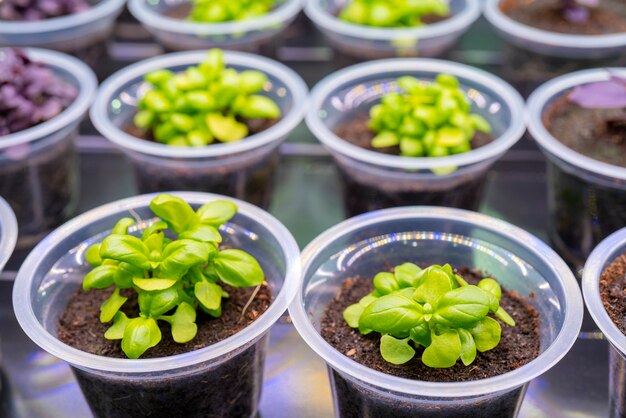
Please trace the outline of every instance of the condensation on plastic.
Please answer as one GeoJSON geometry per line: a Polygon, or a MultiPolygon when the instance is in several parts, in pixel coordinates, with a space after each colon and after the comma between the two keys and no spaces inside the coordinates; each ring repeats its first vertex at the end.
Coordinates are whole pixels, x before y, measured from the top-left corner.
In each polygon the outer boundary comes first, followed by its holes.
{"type": "Polygon", "coordinates": [[[7,202],[0,196],[0,273],[11,256],[16,243],[18,232],[18,227],[15,215],[7,202]]]}

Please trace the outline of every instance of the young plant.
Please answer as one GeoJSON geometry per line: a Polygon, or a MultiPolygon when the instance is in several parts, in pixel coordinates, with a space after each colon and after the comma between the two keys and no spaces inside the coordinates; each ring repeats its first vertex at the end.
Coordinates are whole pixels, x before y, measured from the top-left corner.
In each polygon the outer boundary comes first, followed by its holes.
{"type": "Polygon", "coordinates": [[[583,24],[589,21],[590,14],[590,10],[599,6],[599,0],[560,0],[562,10],[564,18],[571,23],[578,24],[583,24]]]}
{"type": "Polygon", "coordinates": [[[136,222],[130,218],[121,218],[110,233],[101,243],[91,245],[84,257],[95,268],[84,277],[83,290],[114,288],[112,295],[101,305],[100,321],[104,323],[113,322],[103,337],[112,340],[121,340],[121,347],[128,358],[137,359],[148,349],[157,345],[162,337],[157,321],[164,321],[170,323],[173,340],[179,343],[191,341],[197,333],[196,310],[199,308],[215,318],[221,315],[221,300],[230,297],[219,283],[237,287],[259,286],[264,280],[264,274],[259,264],[252,256],[238,249],[218,249],[222,239],[217,228],[232,218],[238,209],[231,201],[218,200],[207,203],[195,211],[183,199],[167,194],[160,194],[151,201],[150,208],[160,219],[145,229],[140,237],[128,234],[128,229],[136,222]],[[132,289],[138,296],[139,316],[130,318],[120,310],[128,298],[119,293],[121,289],[132,289]]]}
{"type": "Polygon", "coordinates": [[[626,78],[611,74],[609,80],[584,84],[575,87],[568,95],[568,100],[584,108],[593,109],[626,108],[626,78]]]}
{"type": "Polygon", "coordinates": [[[339,14],[339,18],[347,22],[362,25],[378,27],[416,27],[425,25],[423,18],[426,16],[447,16],[451,13],[448,2],[443,0],[397,0],[393,1],[385,0],[352,0],[339,14]]]}
{"type": "Polygon", "coordinates": [[[476,285],[470,285],[447,264],[443,266],[434,265],[422,270],[416,264],[406,263],[395,267],[394,272],[379,272],[373,279],[375,290],[356,303],[345,309],[343,316],[350,327],[359,329],[361,334],[376,332],[381,333],[380,352],[385,360],[393,364],[403,364],[411,360],[416,354],[415,347],[425,347],[421,359],[426,366],[434,368],[446,368],[454,366],[459,358],[466,367],[475,360],[477,353],[491,350],[499,344],[501,333],[500,324],[488,314],[493,314],[507,325],[515,326],[515,320],[499,305],[502,292],[498,283],[490,278],[485,278],[476,285]]]}
{"type": "Polygon", "coordinates": [[[269,81],[264,73],[253,70],[239,71],[225,67],[222,50],[213,49],[208,52],[206,59],[198,65],[188,67],[185,71],[178,73],[163,69],[146,74],[145,79],[151,87],[140,99],[138,104],[139,110],[134,119],[134,125],[146,131],[151,131],[154,138],[158,142],[174,146],[205,146],[215,141],[226,142],[238,141],[248,136],[248,128],[240,119],[275,119],[281,116],[280,108],[272,99],[258,94],[269,81]]]}
{"type": "Polygon", "coordinates": [[[396,83],[403,93],[389,92],[381,99],[381,103],[371,107],[369,126],[376,134],[372,141],[372,146],[376,148],[399,146],[401,155],[411,157],[439,157],[471,151],[471,142],[477,130],[488,133],[491,131],[491,126],[482,116],[470,113],[471,105],[464,92],[460,89],[458,80],[453,76],[445,74],[439,74],[434,83],[427,83],[410,76],[400,77],[396,83]]]}
{"type": "Polygon", "coordinates": [[[215,23],[244,20],[263,16],[272,10],[277,2],[277,0],[192,0],[193,7],[188,19],[193,22],[210,23],[215,23]]]}

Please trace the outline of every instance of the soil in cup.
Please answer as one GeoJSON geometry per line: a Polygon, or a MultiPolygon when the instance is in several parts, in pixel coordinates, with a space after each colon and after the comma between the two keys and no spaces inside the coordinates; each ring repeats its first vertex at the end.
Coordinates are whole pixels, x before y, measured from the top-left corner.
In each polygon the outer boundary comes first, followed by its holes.
{"type": "Polygon", "coordinates": [[[599,286],[601,299],[605,309],[612,321],[619,329],[622,333],[626,335],[626,317],[623,312],[626,312],[626,253],[623,253],[610,263],[601,274],[599,286]]]}

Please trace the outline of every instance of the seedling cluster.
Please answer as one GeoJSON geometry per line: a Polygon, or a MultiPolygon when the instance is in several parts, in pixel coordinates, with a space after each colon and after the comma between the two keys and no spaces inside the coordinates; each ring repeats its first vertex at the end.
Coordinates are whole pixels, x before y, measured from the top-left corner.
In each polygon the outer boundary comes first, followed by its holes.
{"type": "Polygon", "coordinates": [[[259,286],[264,280],[264,274],[259,264],[252,256],[238,249],[218,249],[222,239],[217,228],[232,218],[238,209],[231,201],[218,200],[207,203],[195,211],[183,199],[162,193],[151,201],[150,208],[160,219],[146,228],[140,238],[128,233],[128,229],[136,222],[130,218],[121,218],[111,233],[101,243],[90,246],[85,255],[86,260],[95,268],[83,279],[83,290],[114,288],[112,295],[101,305],[100,322],[107,323],[113,321],[103,337],[112,340],[121,340],[121,347],[128,358],[137,359],[147,350],[157,345],[163,337],[156,321],[164,321],[170,323],[173,340],[180,344],[191,341],[197,334],[196,313],[198,307],[213,317],[220,317],[222,299],[230,297],[219,282],[235,287],[259,286]],[[120,309],[128,299],[120,293],[120,289],[132,289],[138,295],[139,316],[131,319],[120,309]],[[176,238],[171,238],[171,233],[176,234],[176,238]]]}
{"type": "Polygon", "coordinates": [[[195,22],[208,23],[214,23],[244,20],[259,17],[264,15],[271,11],[277,1],[275,0],[192,0],[193,7],[188,19],[195,22]]]}
{"type": "Polygon", "coordinates": [[[422,19],[426,16],[440,16],[444,17],[449,15],[450,11],[448,2],[443,0],[396,0],[392,1],[386,0],[352,0],[339,14],[339,18],[344,21],[356,24],[378,27],[417,27],[426,24],[422,19]]]}
{"type": "Polygon", "coordinates": [[[403,93],[390,92],[385,95],[378,104],[371,107],[369,126],[376,134],[371,143],[374,148],[381,148],[399,146],[401,155],[411,157],[439,157],[471,151],[471,142],[477,130],[488,133],[492,130],[489,122],[480,115],[471,113],[471,104],[463,90],[459,88],[459,81],[453,75],[439,74],[434,83],[427,83],[407,75],[396,80],[403,93]]]}
{"type": "Polygon", "coordinates": [[[501,336],[501,325],[489,315],[491,313],[508,325],[515,326],[515,320],[499,305],[502,293],[500,285],[492,278],[485,278],[476,285],[470,285],[447,264],[443,266],[435,265],[422,269],[410,262],[395,267],[394,272],[379,272],[373,279],[375,290],[356,303],[345,309],[343,316],[350,327],[359,329],[361,334],[376,332],[381,333],[380,352],[385,360],[393,364],[405,364],[416,355],[415,347],[425,347],[421,359],[426,366],[434,368],[446,368],[454,366],[460,358],[466,367],[475,360],[477,353],[491,350],[499,344],[501,336]]]}
{"type": "Polygon", "coordinates": [[[273,100],[263,95],[255,94],[263,90],[269,79],[263,72],[252,70],[238,71],[232,68],[226,68],[222,50],[213,49],[208,52],[206,59],[198,65],[189,67],[179,74],[166,69],[157,70],[146,74],[145,79],[152,87],[141,97],[138,105],[140,109],[134,118],[135,125],[146,131],[150,130],[156,141],[173,146],[205,146],[215,141],[226,142],[238,141],[248,136],[249,129],[242,119],[275,119],[281,116],[280,108],[273,100]]]}

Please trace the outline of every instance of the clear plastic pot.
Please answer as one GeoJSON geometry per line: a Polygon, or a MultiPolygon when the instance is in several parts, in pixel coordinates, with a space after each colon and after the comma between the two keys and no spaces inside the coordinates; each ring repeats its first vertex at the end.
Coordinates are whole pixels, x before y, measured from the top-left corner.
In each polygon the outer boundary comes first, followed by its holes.
{"type": "Polygon", "coordinates": [[[173,17],[169,14],[189,4],[190,0],[159,1],[139,0],[130,0],[128,6],[130,11],[156,39],[160,43],[170,50],[185,50],[218,48],[257,52],[261,46],[277,36],[292,22],[302,8],[305,0],[285,0],[279,3],[275,9],[263,16],[257,18],[238,21],[218,23],[204,23],[187,21],[183,18],[173,17]]]}
{"type": "Polygon", "coordinates": [[[450,0],[451,16],[443,21],[416,28],[383,28],[352,24],[338,19],[337,15],[347,2],[342,0],[310,0],[305,7],[305,13],[325,35],[334,47],[345,54],[358,58],[369,59],[388,58],[398,56],[411,56],[434,57],[440,56],[453,46],[456,41],[472,24],[480,15],[480,6],[478,0],[450,0]]]}
{"type": "MultiPolygon", "coordinates": [[[[31,59],[47,64],[53,72],[76,87],[80,93],[75,101],[59,115],[50,120],[30,128],[8,135],[0,137],[0,195],[6,198],[16,214],[18,220],[19,232],[18,249],[31,246],[50,230],[58,225],[74,211],[78,200],[78,157],[73,143],[78,134],[78,127],[93,99],[96,92],[97,82],[92,70],[86,65],[75,58],[58,52],[29,48],[26,53],[31,59]]],[[[0,48],[0,61],[4,56],[0,48]]]]}
{"type": "Polygon", "coordinates": [[[564,356],[575,342],[582,322],[583,308],[579,287],[571,271],[555,252],[540,240],[523,230],[507,223],[478,213],[455,209],[432,207],[409,207],[383,210],[352,218],[326,231],[309,244],[303,252],[303,279],[296,297],[289,309],[294,325],[307,344],[328,363],[336,415],[343,418],[368,416],[401,418],[408,417],[499,417],[515,416],[519,409],[528,382],[546,372],[564,356]],[[429,382],[407,379],[385,374],[357,363],[336,350],[320,336],[320,323],[329,302],[336,295],[345,279],[355,276],[371,277],[373,273],[410,260],[419,263],[450,263],[456,266],[466,266],[490,272],[506,289],[519,292],[539,313],[540,356],[518,369],[495,377],[473,381],[449,383],[429,382]]]}
{"type": "Polygon", "coordinates": [[[0,196],[0,273],[11,256],[17,240],[18,231],[18,227],[15,215],[7,202],[0,196]]]}
{"type": "MultiPolygon", "coordinates": [[[[150,220],[153,216],[148,204],[155,195],[143,195],[107,204],[81,215],[62,226],[45,238],[28,256],[17,275],[13,293],[13,304],[18,321],[26,334],[41,348],[70,364],[94,415],[101,417],[124,417],[139,416],[162,417],[255,417],[262,386],[263,368],[269,329],[285,310],[295,294],[300,270],[298,246],[289,231],[271,215],[247,203],[234,200],[240,209],[235,217],[220,229],[224,243],[246,251],[256,257],[264,270],[273,298],[272,304],[258,319],[237,334],[208,347],[184,354],[160,358],[134,360],[105,357],[87,353],[64,344],[56,338],[57,321],[71,295],[76,291],[89,268],[84,260],[84,253],[89,245],[102,239],[120,217],[129,216],[131,209],[143,219],[150,220]]],[[[222,196],[202,193],[175,193],[196,208],[222,196]]],[[[145,228],[150,222],[142,222],[133,232],[145,228]]]]}
{"type": "Polygon", "coordinates": [[[102,84],[90,113],[92,122],[101,134],[121,148],[133,164],[139,191],[144,193],[173,190],[208,191],[236,197],[266,208],[269,204],[274,174],[278,159],[278,147],[302,120],[306,107],[308,89],[301,77],[285,66],[267,58],[240,52],[225,52],[225,61],[228,66],[239,70],[254,69],[267,73],[269,79],[264,94],[276,101],[282,112],[282,118],[270,128],[235,143],[212,144],[204,147],[174,147],[138,138],[127,133],[125,129],[132,125],[138,98],[145,90],[144,74],[154,70],[165,68],[175,71],[180,71],[203,60],[207,51],[173,53],[142,61],[117,72],[102,84]]]}
{"type": "MultiPolygon", "coordinates": [[[[529,131],[547,158],[548,178],[548,204],[550,220],[547,225],[550,238],[557,250],[567,261],[576,266],[583,266],[587,256],[602,239],[626,224],[626,168],[612,165],[591,158],[574,151],[563,144],[550,134],[544,125],[543,116],[546,109],[556,100],[577,85],[609,79],[610,75],[606,69],[596,69],[577,72],[557,78],[543,85],[532,94],[527,103],[526,115],[529,131]]],[[[626,69],[609,69],[610,73],[626,75],[626,69]]]]}
{"type": "Polygon", "coordinates": [[[626,228],[623,228],[603,240],[591,253],[584,267],[582,286],[585,304],[592,318],[608,340],[610,353],[609,370],[609,411],[611,417],[622,417],[626,415],[626,337],[613,322],[607,313],[601,300],[599,284],[602,273],[609,264],[615,259],[626,251],[626,228]]]}
{"type": "Polygon", "coordinates": [[[353,215],[381,208],[412,205],[451,206],[475,210],[479,205],[482,186],[489,167],[521,137],[525,129],[523,118],[523,101],[519,94],[505,82],[489,73],[469,66],[451,62],[428,59],[390,59],[355,65],[328,76],[315,86],[311,94],[311,103],[306,119],[309,129],[331,152],[339,167],[344,187],[344,199],[347,213],[353,215]],[[387,92],[397,90],[394,80],[401,76],[410,75],[423,80],[432,80],[440,73],[448,73],[456,76],[472,102],[472,111],[485,117],[492,125],[494,141],[468,153],[438,158],[418,158],[389,155],[361,148],[337,136],[334,131],[337,127],[366,112],[387,92]],[[444,175],[434,173],[432,169],[445,169],[456,167],[452,172],[444,175]]]}

